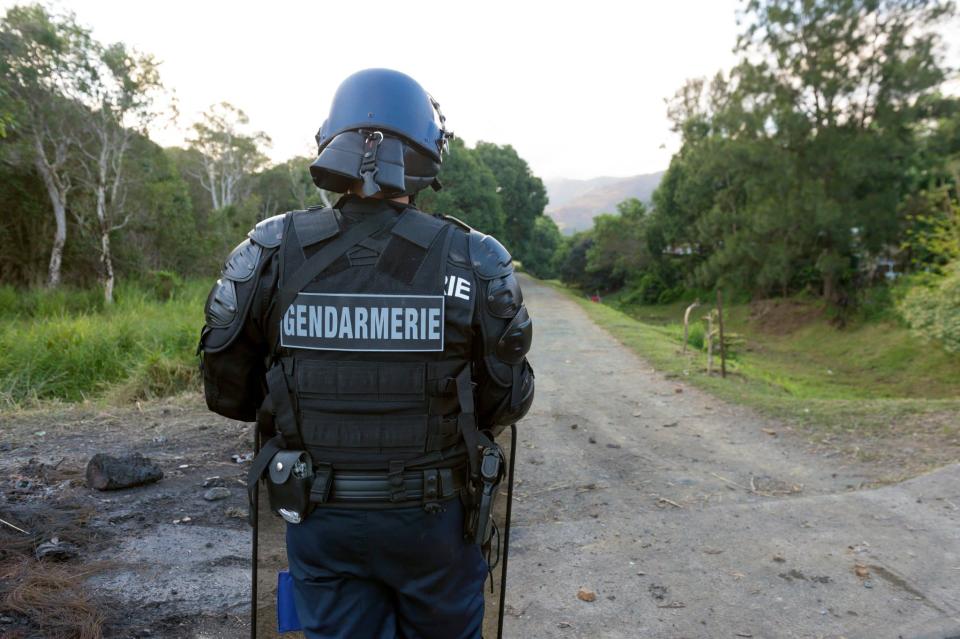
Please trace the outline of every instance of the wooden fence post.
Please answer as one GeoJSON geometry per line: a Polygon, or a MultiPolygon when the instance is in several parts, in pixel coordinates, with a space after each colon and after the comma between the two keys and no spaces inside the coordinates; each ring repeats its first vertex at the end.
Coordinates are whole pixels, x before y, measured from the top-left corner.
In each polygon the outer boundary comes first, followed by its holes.
{"type": "Polygon", "coordinates": [[[684,314],[683,337],[683,346],[682,351],[685,355],[687,351],[688,343],[689,319],[692,311],[700,305],[699,299],[698,299],[688,306],[684,314]]]}
{"type": "Polygon", "coordinates": [[[721,375],[724,379],[726,376],[725,358],[726,360],[725,346],[723,318],[722,296],[721,289],[718,287],[716,294],[717,300],[718,322],[720,347],[721,367],[721,375]]]}
{"type": "Polygon", "coordinates": [[[707,325],[707,353],[708,357],[707,364],[707,370],[708,376],[712,374],[713,358],[713,313],[712,311],[706,315],[707,325]]]}

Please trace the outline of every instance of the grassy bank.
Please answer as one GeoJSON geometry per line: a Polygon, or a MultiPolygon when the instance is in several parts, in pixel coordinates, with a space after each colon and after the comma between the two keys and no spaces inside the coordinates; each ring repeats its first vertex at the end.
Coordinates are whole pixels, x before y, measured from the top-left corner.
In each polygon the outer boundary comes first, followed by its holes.
{"type": "Polygon", "coordinates": [[[203,311],[203,302],[209,286],[208,282],[191,282],[174,291],[169,299],[146,286],[126,284],[117,291],[115,305],[104,308],[97,291],[38,291],[20,292],[8,287],[0,288],[0,407],[21,407],[45,400],[78,401],[88,399],[123,401],[173,394],[198,383],[194,353],[203,311]]]}
{"type": "Polygon", "coordinates": [[[616,297],[604,304],[592,303],[583,296],[568,290],[597,323],[669,376],[680,377],[728,401],[744,404],[807,429],[818,441],[838,443],[860,457],[885,456],[893,452],[872,445],[881,440],[906,446],[905,451],[924,450],[929,465],[960,458],[960,357],[922,341],[894,321],[860,321],[840,330],[831,325],[814,302],[786,301],[731,306],[725,313],[725,330],[740,335],[744,341],[729,366],[728,378],[706,374],[706,356],[698,347],[702,340],[701,319],[707,308],[695,308],[691,318],[693,347],[681,353],[683,305],[616,307],[616,297]]]}

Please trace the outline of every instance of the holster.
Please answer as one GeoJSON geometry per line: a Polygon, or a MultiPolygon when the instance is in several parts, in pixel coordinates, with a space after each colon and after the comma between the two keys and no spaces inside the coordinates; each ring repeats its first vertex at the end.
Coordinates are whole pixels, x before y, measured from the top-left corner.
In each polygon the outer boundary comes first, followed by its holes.
{"type": "Polygon", "coordinates": [[[478,479],[473,482],[470,501],[468,505],[465,526],[465,532],[467,539],[481,546],[485,546],[489,543],[494,526],[494,506],[499,487],[505,472],[505,458],[502,448],[494,442],[482,450],[478,479]]]}
{"type": "Polygon", "coordinates": [[[306,451],[288,450],[279,450],[273,456],[268,465],[267,489],[271,510],[290,523],[296,524],[301,522],[312,512],[314,505],[309,498],[314,478],[314,472],[310,456],[306,451]]]}

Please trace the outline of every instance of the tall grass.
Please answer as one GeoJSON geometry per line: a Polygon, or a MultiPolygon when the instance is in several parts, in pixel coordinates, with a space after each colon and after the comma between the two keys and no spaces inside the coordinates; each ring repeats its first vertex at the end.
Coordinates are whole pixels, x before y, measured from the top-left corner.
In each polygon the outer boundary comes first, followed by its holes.
{"type": "Polygon", "coordinates": [[[114,306],[104,307],[99,290],[23,291],[0,286],[0,405],[18,406],[49,399],[72,401],[104,397],[135,399],[172,393],[196,385],[197,377],[194,353],[199,329],[202,323],[203,303],[209,282],[190,282],[167,300],[161,300],[147,287],[129,283],[118,289],[114,306]]]}

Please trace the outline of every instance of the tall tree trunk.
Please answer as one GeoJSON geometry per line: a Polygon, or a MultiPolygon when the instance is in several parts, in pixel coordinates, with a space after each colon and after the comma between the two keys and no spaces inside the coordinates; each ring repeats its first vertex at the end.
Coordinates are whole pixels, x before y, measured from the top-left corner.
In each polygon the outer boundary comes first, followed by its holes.
{"type": "Polygon", "coordinates": [[[104,298],[107,305],[113,304],[113,293],[115,281],[115,276],[112,261],[110,242],[110,236],[111,226],[107,216],[106,187],[106,165],[105,160],[101,166],[101,179],[96,187],[96,208],[101,237],[101,261],[103,272],[104,298]]]}
{"type": "Polygon", "coordinates": [[[109,230],[103,228],[101,239],[101,258],[104,270],[104,297],[107,304],[113,304],[113,294],[115,282],[115,276],[112,261],[109,230]]]}
{"type": "Polygon", "coordinates": [[[35,160],[35,166],[43,181],[48,193],[55,219],[55,231],[48,271],[47,286],[54,289],[61,284],[61,274],[62,256],[67,236],[66,214],[67,196],[67,189],[62,186],[45,159],[41,143],[37,140],[36,145],[38,154],[35,160]]]}
{"type": "Polygon", "coordinates": [[[107,199],[106,188],[101,185],[97,185],[97,220],[100,224],[100,262],[103,266],[103,299],[108,304],[113,304],[113,286],[116,279],[113,272],[113,257],[110,252],[110,224],[107,218],[107,199]]]}

